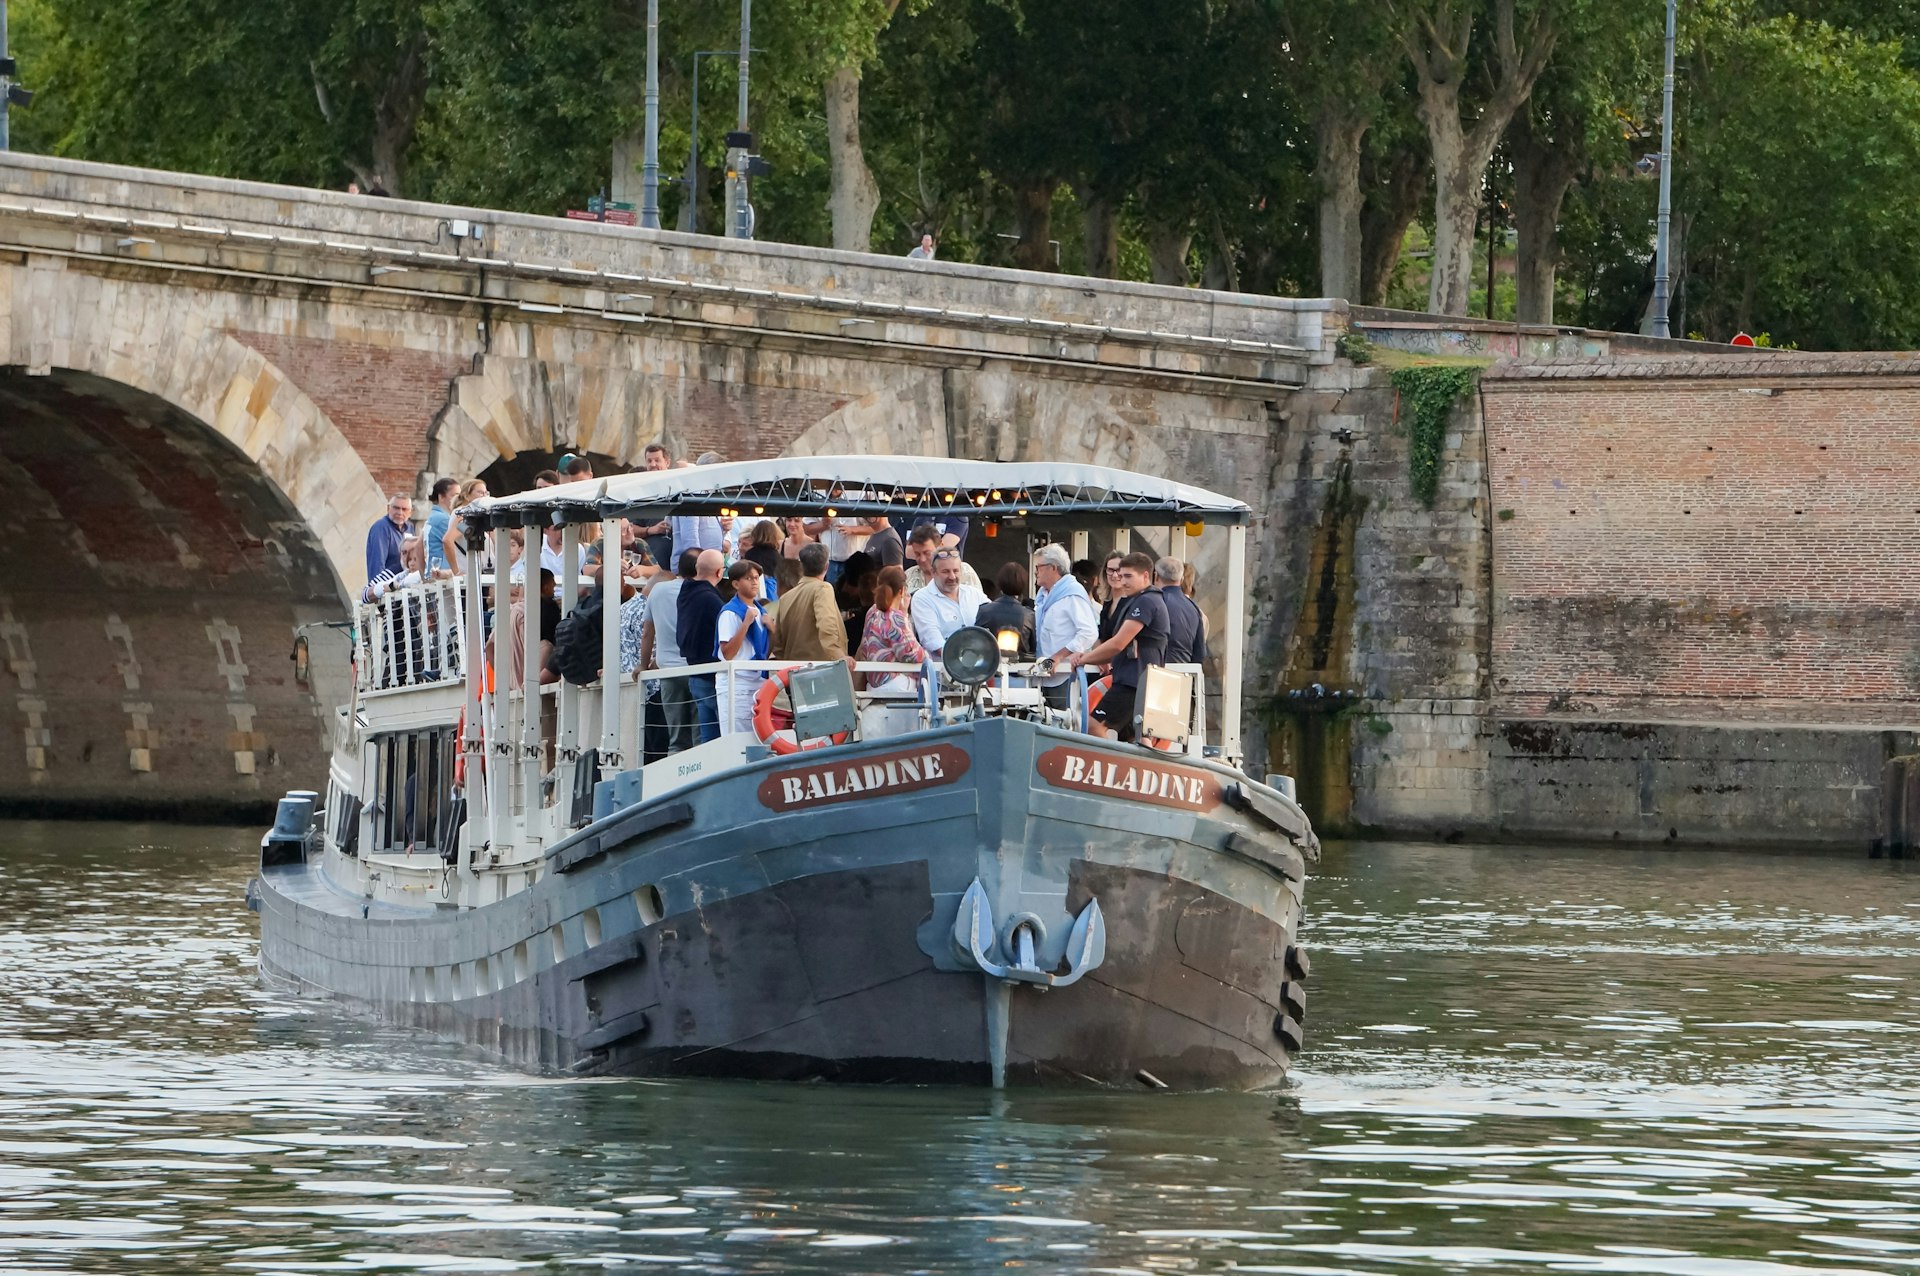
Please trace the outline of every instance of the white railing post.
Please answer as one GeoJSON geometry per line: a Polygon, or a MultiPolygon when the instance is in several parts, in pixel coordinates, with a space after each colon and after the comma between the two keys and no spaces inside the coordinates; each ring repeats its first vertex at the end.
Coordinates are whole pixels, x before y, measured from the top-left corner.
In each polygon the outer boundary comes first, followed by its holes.
{"type": "Polygon", "coordinates": [[[524,640],[518,781],[521,797],[521,829],[523,844],[545,844],[536,822],[541,807],[540,794],[544,751],[542,733],[542,698],[540,692],[540,614],[543,602],[540,591],[540,547],[544,529],[536,526],[526,528],[524,612],[524,640]]]}
{"type": "Polygon", "coordinates": [[[624,561],[619,551],[621,519],[608,519],[603,522],[601,531],[602,563],[601,587],[603,592],[601,670],[601,729],[599,745],[600,777],[610,779],[622,768],[619,732],[623,674],[621,667],[621,623],[624,561]]]}
{"type": "MultiPolygon", "coordinates": [[[[510,677],[506,658],[510,650],[510,532],[504,527],[492,531],[494,574],[493,622],[494,660],[487,666],[485,716],[482,723],[485,740],[488,840],[495,852],[502,846],[503,829],[508,831],[506,840],[511,841],[510,799],[511,753],[507,729],[510,677]]],[[[479,558],[477,550],[470,557],[479,558]]]]}
{"type": "Polygon", "coordinates": [[[1245,635],[1245,597],[1248,584],[1246,577],[1246,524],[1233,524],[1228,529],[1228,560],[1226,577],[1225,650],[1223,665],[1221,748],[1223,758],[1230,765],[1239,766],[1242,757],[1241,734],[1242,663],[1245,635]]]}
{"type": "Polygon", "coordinates": [[[485,662],[473,657],[474,637],[483,631],[480,583],[480,553],[476,547],[466,555],[463,605],[458,614],[461,667],[466,680],[462,738],[458,743],[463,761],[463,795],[466,801],[466,819],[461,838],[459,868],[468,877],[473,876],[474,852],[481,828],[492,825],[485,765],[484,699],[486,688],[485,662]]]}
{"type": "MultiPolygon", "coordinates": [[[[579,688],[571,681],[563,677],[557,685],[556,738],[553,793],[553,828],[559,830],[568,826],[569,807],[579,759],[580,739],[580,707],[579,688]]],[[[579,608],[580,580],[580,524],[568,522],[562,528],[562,568],[560,586],[560,607],[562,620],[579,608]]]]}

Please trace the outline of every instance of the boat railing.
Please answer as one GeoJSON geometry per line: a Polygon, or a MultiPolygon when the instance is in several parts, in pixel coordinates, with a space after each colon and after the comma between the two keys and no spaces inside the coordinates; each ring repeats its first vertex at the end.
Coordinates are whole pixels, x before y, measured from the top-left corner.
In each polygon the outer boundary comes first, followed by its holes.
{"type": "Polygon", "coordinates": [[[466,677],[467,627],[464,579],[457,576],[392,589],[356,606],[354,634],[356,688],[363,695],[460,683],[466,677]]]}
{"type": "MultiPolygon", "coordinates": [[[[506,722],[496,722],[483,713],[474,727],[485,738],[484,751],[493,754],[495,741],[539,740],[544,768],[577,761],[591,752],[599,765],[645,765],[699,746],[695,714],[678,723],[667,721],[668,688],[698,678],[713,678],[714,720],[718,736],[742,734],[743,701],[756,695],[767,675],[821,663],[801,660],[715,661],[702,664],[628,672],[620,675],[616,725],[609,733],[603,714],[605,681],[576,686],[559,680],[537,686],[538,727],[529,732],[529,713],[519,688],[509,684],[501,688],[506,722]]],[[[924,663],[855,662],[852,666],[859,709],[886,705],[925,728],[969,712],[973,690],[945,678],[937,660],[924,663]]],[[[1177,751],[1199,758],[1206,749],[1206,697],[1201,665],[1168,665],[1169,671],[1190,675],[1191,694],[1188,732],[1177,751]]],[[[1031,664],[1013,664],[1002,677],[980,690],[988,713],[1019,709],[1018,691],[1039,688],[1031,664]]],[[[1055,722],[1086,731],[1088,724],[1088,670],[1068,679],[1068,704],[1050,715],[1055,722]]],[[[546,794],[543,805],[554,802],[558,783],[546,794]]],[[[696,692],[685,697],[691,707],[696,692]]]]}

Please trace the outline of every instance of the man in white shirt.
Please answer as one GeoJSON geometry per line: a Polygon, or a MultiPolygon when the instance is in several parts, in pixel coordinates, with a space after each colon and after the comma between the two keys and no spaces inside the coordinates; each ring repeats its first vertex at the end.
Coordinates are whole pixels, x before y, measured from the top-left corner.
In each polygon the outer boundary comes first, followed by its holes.
{"type": "Polygon", "coordinates": [[[543,535],[540,556],[540,565],[543,570],[551,571],[557,580],[563,578],[564,558],[562,552],[562,542],[564,530],[561,526],[553,525],[546,528],[543,535]]]}
{"type": "MultiPolygon", "coordinates": [[[[1036,630],[1036,653],[1042,658],[1057,660],[1068,653],[1089,651],[1097,642],[1098,613],[1083,587],[1071,576],[1069,555],[1063,545],[1048,544],[1035,553],[1034,578],[1039,587],[1035,600],[1036,630]]],[[[1047,704],[1064,709],[1069,703],[1070,670],[1063,668],[1052,677],[1040,681],[1047,704]]]]}
{"type": "Polygon", "coordinates": [[[911,595],[910,614],[916,637],[929,656],[939,656],[948,637],[960,629],[972,624],[980,608],[987,600],[980,589],[966,585],[962,579],[962,561],[958,550],[942,549],[932,555],[933,582],[911,595]]]}

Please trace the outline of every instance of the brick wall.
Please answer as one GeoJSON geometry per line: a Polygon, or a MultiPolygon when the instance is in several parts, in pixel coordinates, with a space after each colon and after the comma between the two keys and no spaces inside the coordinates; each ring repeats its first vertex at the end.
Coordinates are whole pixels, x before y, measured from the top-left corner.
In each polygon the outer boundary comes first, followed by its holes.
{"type": "Polygon", "coordinates": [[[234,330],[231,336],[262,354],[304,390],[353,445],[384,491],[413,493],[421,470],[427,466],[427,429],[448,398],[450,382],[471,367],[465,358],[389,345],[234,330]]]}
{"type": "Polygon", "coordinates": [[[1493,698],[1496,713],[1607,719],[1910,725],[1920,713],[1920,377],[1912,361],[1882,357],[1777,356],[1697,362],[1497,368],[1483,383],[1494,565],[1493,698]]]}

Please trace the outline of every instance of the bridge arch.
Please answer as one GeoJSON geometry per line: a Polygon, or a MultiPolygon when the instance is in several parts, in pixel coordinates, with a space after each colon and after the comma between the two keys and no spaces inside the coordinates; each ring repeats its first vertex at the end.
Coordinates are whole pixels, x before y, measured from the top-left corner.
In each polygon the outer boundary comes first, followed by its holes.
{"type": "Polygon", "coordinates": [[[0,805],[14,810],[210,814],[262,806],[290,787],[315,787],[324,780],[333,705],[346,700],[347,640],[323,624],[346,619],[346,598],[362,583],[364,532],[384,507],[382,494],[359,456],[305,393],[267,359],[199,317],[193,293],[125,295],[114,280],[63,271],[14,267],[0,321],[0,535],[0,723],[0,805]],[[288,653],[299,629],[308,627],[311,660],[299,678],[288,653]]]}
{"type": "Polygon", "coordinates": [[[14,283],[11,343],[0,343],[0,366],[11,364],[32,375],[57,369],[86,374],[145,393],[213,431],[246,457],[306,523],[335,569],[343,596],[364,584],[364,533],[384,509],[384,495],[356,449],[296,381],[263,355],[206,319],[211,308],[194,290],[129,287],[117,280],[63,268],[57,259],[33,258],[14,283]]]}

